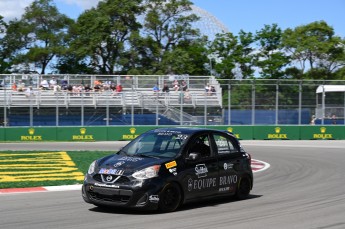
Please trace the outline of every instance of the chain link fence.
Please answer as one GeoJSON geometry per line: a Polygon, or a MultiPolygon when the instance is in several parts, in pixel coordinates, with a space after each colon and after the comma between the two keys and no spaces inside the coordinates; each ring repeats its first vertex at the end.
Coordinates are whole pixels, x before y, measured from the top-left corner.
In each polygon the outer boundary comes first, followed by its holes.
{"type": "Polygon", "coordinates": [[[124,75],[51,75],[27,74],[13,74],[9,75],[0,75],[0,108],[0,121],[3,126],[95,126],[130,125],[286,125],[332,124],[344,125],[345,115],[345,81],[303,80],[268,80],[264,79],[236,80],[224,80],[209,76],[169,75],[138,75],[134,76],[124,75]],[[116,85],[122,85],[121,91],[116,91],[116,85]],[[152,91],[155,85],[159,87],[160,91],[152,91]],[[162,91],[165,85],[170,91],[162,91]],[[212,91],[208,87],[213,87],[212,91]]]}

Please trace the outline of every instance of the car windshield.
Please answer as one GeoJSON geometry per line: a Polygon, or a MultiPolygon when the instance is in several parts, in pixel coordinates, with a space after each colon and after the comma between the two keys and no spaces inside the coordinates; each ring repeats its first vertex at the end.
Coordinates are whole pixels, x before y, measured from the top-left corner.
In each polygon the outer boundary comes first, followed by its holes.
{"type": "Polygon", "coordinates": [[[190,136],[187,134],[179,132],[181,131],[158,130],[154,130],[156,131],[146,133],[140,136],[131,142],[120,151],[130,156],[152,157],[155,158],[174,158],[179,152],[182,146],[188,138],[190,136]]]}

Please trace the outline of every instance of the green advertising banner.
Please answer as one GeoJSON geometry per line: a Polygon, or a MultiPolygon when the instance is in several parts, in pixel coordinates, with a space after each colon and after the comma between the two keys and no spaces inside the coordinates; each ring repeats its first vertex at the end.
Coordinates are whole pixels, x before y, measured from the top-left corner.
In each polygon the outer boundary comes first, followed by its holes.
{"type": "Polygon", "coordinates": [[[299,140],[299,127],[297,126],[253,126],[253,139],[258,140],[299,140]]]}
{"type": "Polygon", "coordinates": [[[0,141],[5,141],[5,128],[0,128],[0,141]]]}
{"type": "MultiPolygon", "coordinates": [[[[165,127],[163,126],[113,126],[107,127],[103,126],[101,127],[18,127],[0,128],[0,141],[19,141],[23,142],[32,141],[103,141],[131,141],[141,134],[152,129],[165,127]]],[[[195,127],[222,130],[226,130],[235,134],[236,137],[241,140],[297,140],[335,140],[345,139],[345,126],[338,125],[290,126],[235,126],[192,126],[195,127]]],[[[172,128],[177,126],[165,126],[168,128],[172,128]]],[[[187,126],[186,127],[191,128],[191,126],[187,126]]]]}
{"type": "Polygon", "coordinates": [[[249,140],[253,139],[253,127],[251,126],[211,126],[213,127],[207,126],[207,128],[219,130],[226,130],[233,133],[238,139],[243,140],[249,140]]]}
{"type": "Polygon", "coordinates": [[[159,127],[155,126],[117,126],[115,127],[108,127],[107,130],[108,137],[107,140],[112,141],[130,141],[134,139],[141,134],[149,130],[154,129],[159,127]]]}
{"type": "Polygon", "coordinates": [[[57,141],[107,141],[107,127],[60,127],[58,128],[57,129],[57,141]]]}
{"type": "Polygon", "coordinates": [[[314,126],[300,126],[300,139],[305,140],[325,140],[329,139],[330,140],[337,139],[337,140],[341,139],[345,139],[345,126],[338,126],[332,125],[320,126],[316,125],[314,126]]]}
{"type": "Polygon", "coordinates": [[[34,141],[32,142],[39,141],[56,141],[56,128],[54,127],[27,127],[23,128],[6,128],[5,131],[5,140],[8,141],[25,141],[23,142],[30,141],[34,141]]]}

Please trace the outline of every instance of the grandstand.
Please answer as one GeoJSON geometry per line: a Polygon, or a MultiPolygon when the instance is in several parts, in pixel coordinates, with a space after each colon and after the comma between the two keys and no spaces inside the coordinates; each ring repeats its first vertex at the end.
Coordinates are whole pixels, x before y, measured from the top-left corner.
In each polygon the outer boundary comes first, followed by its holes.
{"type": "Polygon", "coordinates": [[[134,124],[138,125],[151,124],[158,124],[158,119],[160,125],[172,125],[181,124],[194,125],[203,124],[203,117],[205,110],[212,108],[222,108],[222,90],[219,83],[214,77],[204,76],[172,75],[149,76],[99,75],[39,75],[1,75],[4,82],[0,95],[0,106],[8,108],[4,118],[8,126],[53,126],[64,125],[68,126],[81,125],[119,125],[134,124]],[[65,88],[43,90],[40,84],[44,79],[48,81],[53,77],[58,80],[58,86],[65,82],[72,88],[80,88],[76,91],[65,88]],[[174,91],[173,84],[175,80],[179,82],[185,81],[188,87],[190,96],[186,99],[182,90],[174,91]],[[155,92],[151,89],[156,83],[161,90],[164,84],[168,84],[171,92],[155,92]],[[121,84],[123,88],[122,92],[114,92],[109,89],[110,84],[121,84]],[[85,85],[90,85],[91,89],[95,87],[96,82],[102,82],[102,89],[89,91],[83,89],[85,85]],[[11,85],[15,82],[25,85],[23,91],[12,90],[11,85]],[[209,84],[215,87],[216,92],[211,94],[205,92],[205,84],[209,84]],[[29,95],[26,89],[31,86],[33,88],[29,95]],[[131,114],[135,114],[135,119],[131,114]]]}

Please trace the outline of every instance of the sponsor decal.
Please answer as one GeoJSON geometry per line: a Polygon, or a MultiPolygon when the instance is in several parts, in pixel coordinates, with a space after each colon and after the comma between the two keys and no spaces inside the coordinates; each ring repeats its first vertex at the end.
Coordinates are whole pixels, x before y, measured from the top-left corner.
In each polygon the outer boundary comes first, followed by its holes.
{"type": "Polygon", "coordinates": [[[195,174],[199,177],[197,178],[207,177],[208,170],[205,164],[197,164],[195,168],[196,173],[195,174]]]}
{"type": "Polygon", "coordinates": [[[333,139],[333,135],[331,134],[327,134],[326,131],[327,130],[326,127],[321,127],[320,129],[320,133],[314,133],[313,136],[314,139],[333,139]]]}
{"type": "Polygon", "coordinates": [[[234,190],[234,186],[229,186],[231,187],[223,187],[219,188],[219,192],[233,192],[234,190]]]}
{"type": "Polygon", "coordinates": [[[115,168],[120,166],[126,163],[124,161],[120,161],[118,162],[113,165],[115,168]]]}
{"type": "Polygon", "coordinates": [[[41,135],[34,135],[35,131],[35,129],[34,128],[30,128],[29,130],[28,128],[28,134],[30,135],[24,135],[20,137],[20,140],[23,141],[41,141],[43,140],[41,135]]]}
{"type": "Polygon", "coordinates": [[[117,160],[122,161],[124,161],[135,162],[143,160],[143,158],[137,157],[130,157],[124,156],[126,157],[121,157],[121,158],[117,160]]]}
{"type": "Polygon", "coordinates": [[[125,135],[127,134],[122,135],[122,140],[132,140],[138,137],[140,135],[136,134],[136,128],[133,128],[133,127],[129,129],[130,134],[125,135]]]}
{"type": "Polygon", "coordinates": [[[169,169],[173,167],[177,166],[177,165],[176,161],[172,161],[170,162],[165,164],[166,168],[169,169]]]}
{"type": "Polygon", "coordinates": [[[118,188],[120,187],[116,185],[104,184],[100,183],[96,183],[93,185],[100,187],[105,187],[114,188],[118,188]]]}
{"type": "Polygon", "coordinates": [[[223,188],[219,188],[219,192],[223,192],[230,191],[230,187],[221,187],[223,188]]]}
{"type": "Polygon", "coordinates": [[[86,135],[87,129],[85,128],[80,128],[80,135],[72,135],[72,140],[94,140],[94,139],[93,135],[86,135]]]}
{"type": "Polygon", "coordinates": [[[194,180],[190,178],[188,181],[188,191],[199,190],[215,187],[217,183],[217,178],[207,178],[194,180]]]}
{"type": "Polygon", "coordinates": [[[231,169],[233,168],[233,164],[231,163],[224,163],[223,167],[225,171],[226,170],[231,169]]]}
{"type": "Polygon", "coordinates": [[[159,196],[157,195],[150,195],[149,197],[149,201],[153,203],[158,203],[159,201],[159,196]]]}
{"type": "Polygon", "coordinates": [[[236,137],[237,138],[238,138],[239,140],[240,136],[241,135],[233,133],[233,128],[232,127],[228,127],[227,130],[228,131],[234,134],[236,137]]]}
{"type": "Polygon", "coordinates": [[[170,168],[169,171],[171,173],[175,176],[177,175],[177,169],[175,168],[170,168]]]}
{"type": "Polygon", "coordinates": [[[288,139],[287,134],[283,134],[281,133],[281,129],[280,127],[276,127],[275,129],[274,127],[275,133],[273,134],[268,134],[267,137],[269,139],[288,139]]]}
{"type": "Polygon", "coordinates": [[[237,175],[230,175],[228,176],[221,176],[219,180],[219,186],[223,186],[228,185],[236,184],[238,180],[237,175]]]}
{"type": "Polygon", "coordinates": [[[117,175],[121,175],[125,172],[122,170],[114,169],[110,169],[102,168],[99,170],[99,174],[104,174],[117,175]]]}

